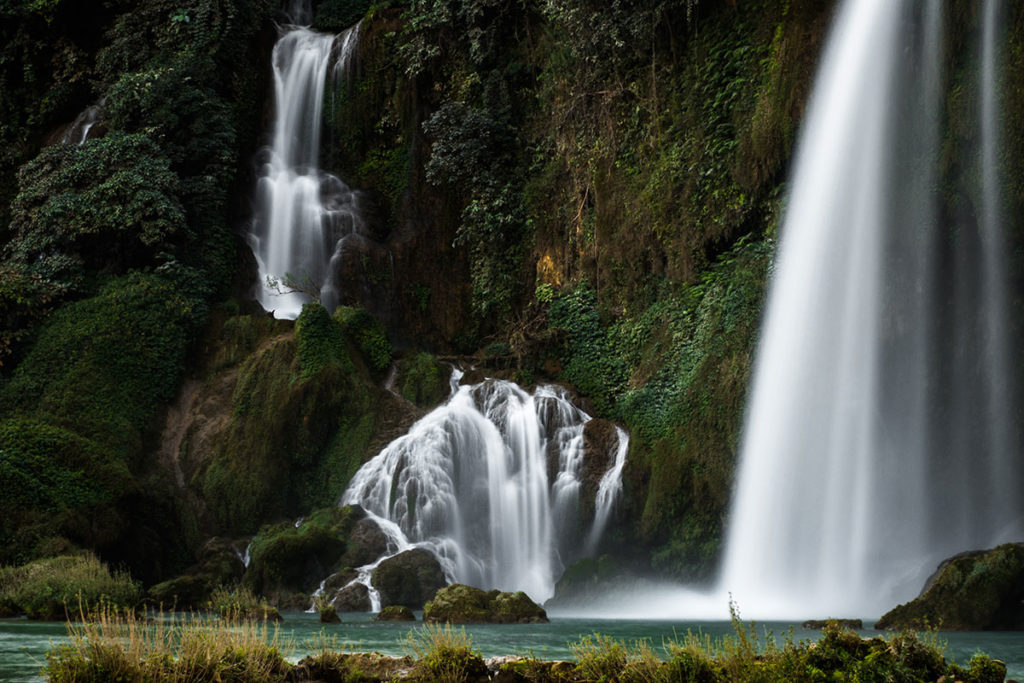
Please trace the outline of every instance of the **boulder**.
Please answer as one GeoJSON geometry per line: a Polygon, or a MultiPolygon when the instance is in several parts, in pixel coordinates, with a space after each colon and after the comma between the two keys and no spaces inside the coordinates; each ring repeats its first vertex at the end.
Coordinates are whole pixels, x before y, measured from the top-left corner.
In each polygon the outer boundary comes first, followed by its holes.
{"type": "Polygon", "coordinates": [[[1010,543],[985,551],[959,554],[941,563],[919,597],[888,611],[876,624],[877,629],[921,629],[929,626],[949,630],[979,631],[984,630],[1024,630],[1024,543],[1010,543]]]}
{"type": "Polygon", "coordinates": [[[319,623],[340,623],[341,620],[333,606],[328,605],[319,611],[319,623]]]}
{"type": "Polygon", "coordinates": [[[548,623],[546,612],[523,592],[505,593],[495,590],[485,592],[481,589],[461,584],[454,584],[439,590],[432,600],[425,605],[423,618],[425,622],[476,623],[548,623]]]}
{"type": "Polygon", "coordinates": [[[831,624],[841,629],[854,630],[860,630],[864,627],[861,619],[826,619],[824,620],[809,620],[802,623],[802,628],[812,630],[822,630],[831,624]]]}
{"type": "Polygon", "coordinates": [[[433,554],[420,548],[415,548],[396,555],[381,562],[372,574],[371,582],[375,589],[379,591],[382,607],[393,605],[403,605],[412,609],[421,609],[446,582],[440,564],[433,554]]]}
{"type": "Polygon", "coordinates": [[[380,612],[374,619],[376,621],[416,621],[414,613],[407,607],[399,605],[392,605],[383,608],[380,612]]]}
{"type": "Polygon", "coordinates": [[[357,522],[353,527],[348,539],[349,543],[348,550],[342,558],[340,564],[347,567],[357,567],[368,564],[376,560],[387,552],[387,537],[376,522],[368,517],[357,522]]]}
{"type": "Polygon", "coordinates": [[[332,606],[339,612],[366,612],[371,610],[372,606],[367,587],[360,583],[353,583],[342,588],[331,602],[332,606]]]}

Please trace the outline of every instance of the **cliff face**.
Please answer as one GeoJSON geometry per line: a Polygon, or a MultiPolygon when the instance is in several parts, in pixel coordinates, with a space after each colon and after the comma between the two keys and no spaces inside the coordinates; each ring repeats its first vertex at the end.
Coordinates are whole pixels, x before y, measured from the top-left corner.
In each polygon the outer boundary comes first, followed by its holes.
{"type": "MultiPolygon", "coordinates": [[[[384,324],[389,341],[401,350],[468,354],[526,384],[549,379],[573,385],[596,415],[622,422],[632,434],[624,506],[609,532],[609,547],[647,569],[694,581],[708,577],[719,553],[753,348],[791,152],[835,4],[816,1],[669,0],[665,2],[430,0],[378,3],[323,0],[314,3],[314,27],[336,32],[363,17],[356,67],[328,87],[322,166],[364,192],[366,229],[336,266],[343,304],[364,308],[384,324]]],[[[265,0],[111,1],[86,13],[69,0],[26,2],[0,8],[0,141],[0,239],[5,244],[0,289],[0,490],[19,494],[0,522],[1,562],[45,555],[68,543],[93,547],[155,581],[182,566],[203,535],[250,533],[262,522],[305,512],[337,498],[354,466],[416,412],[379,388],[380,370],[343,319],[315,319],[327,361],[304,366],[302,326],[274,323],[239,306],[252,287],[252,257],[241,239],[250,215],[253,153],[266,122],[275,7],[265,0]],[[97,103],[102,113],[84,145],[56,145],[86,108],[97,103]],[[142,537],[152,550],[128,550],[142,537]]],[[[1008,8],[1004,98],[1007,123],[1024,117],[1024,7],[1008,8]]],[[[970,145],[965,108],[949,98],[945,203],[954,212],[974,170],[956,166],[957,149],[970,145]]],[[[1024,133],[1007,124],[1005,172],[1013,181],[1008,202],[1019,244],[1024,204],[1024,133]]],[[[950,2],[950,92],[960,83],[967,30],[979,20],[971,2],[950,2]]]]}

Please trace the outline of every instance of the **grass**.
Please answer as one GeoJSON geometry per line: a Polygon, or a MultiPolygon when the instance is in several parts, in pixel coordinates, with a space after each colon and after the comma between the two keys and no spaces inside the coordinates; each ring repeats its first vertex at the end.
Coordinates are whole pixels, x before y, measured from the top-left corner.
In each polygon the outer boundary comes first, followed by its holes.
{"type": "Polygon", "coordinates": [[[14,615],[23,614],[31,619],[46,620],[64,619],[69,608],[74,613],[76,606],[90,609],[104,605],[123,608],[132,608],[139,602],[141,595],[139,586],[126,572],[112,571],[92,554],[61,556],[39,560],[21,566],[0,568],[0,610],[14,615]]]}
{"type": "MultiPolygon", "coordinates": [[[[69,644],[54,646],[48,654],[44,674],[54,683],[114,681],[347,681],[351,683],[402,679],[447,683],[487,680],[489,670],[464,629],[430,623],[410,632],[403,643],[409,655],[401,658],[352,651],[349,645],[324,637],[302,645],[311,654],[293,666],[285,658],[295,649],[291,641],[281,642],[277,628],[269,623],[189,616],[148,621],[133,613],[105,607],[68,626],[69,644]]],[[[503,679],[539,683],[667,683],[681,681],[698,683],[859,681],[932,682],[944,677],[969,683],[997,683],[1005,677],[1005,666],[983,654],[976,655],[965,668],[945,662],[942,646],[933,635],[921,639],[911,631],[888,637],[864,638],[833,623],[826,627],[821,640],[794,642],[791,633],[779,646],[769,632],[762,643],[753,624],[743,624],[734,613],[735,634],[718,638],[694,632],[662,644],[662,654],[646,640],[627,643],[595,633],[570,646],[574,662],[546,662],[529,656],[502,664],[503,679]]]]}
{"type": "Polygon", "coordinates": [[[80,621],[68,624],[69,643],[54,646],[47,654],[44,675],[54,683],[87,683],[109,681],[282,681],[291,667],[285,659],[290,644],[280,642],[277,626],[250,620],[211,620],[197,614],[166,619],[162,614],[152,621],[128,611],[104,608],[91,613],[79,612],[80,621]]]}

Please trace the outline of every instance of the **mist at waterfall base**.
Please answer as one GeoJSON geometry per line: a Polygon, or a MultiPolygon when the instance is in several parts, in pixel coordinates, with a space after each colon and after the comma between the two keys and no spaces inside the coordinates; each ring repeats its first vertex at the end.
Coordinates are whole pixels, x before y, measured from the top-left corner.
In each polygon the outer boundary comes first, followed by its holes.
{"type": "MultiPolygon", "coordinates": [[[[341,503],[363,506],[389,538],[389,555],[417,546],[429,550],[438,558],[448,581],[508,591],[523,591],[540,603],[553,596],[555,584],[566,566],[580,557],[594,553],[621,491],[621,474],[628,448],[628,436],[619,428],[613,452],[590,454],[601,461],[587,467],[583,431],[590,417],[574,405],[562,388],[540,385],[530,394],[514,383],[494,379],[473,385],[458,386],[461,370],[453,373],[452,395],[446,404],[428,414],[355,473],[341,503]],[[593,519],[581,518],[586,469],[603,472],[594,495],[593,519]]],[[[359,581],[375,592],[367,579],[376,563],[360,570],[359,581]]]]}
{"type": "Polygon", "coordinates": [[[1015,420],[1018,404],[1010,350],[1016,346],[1010,326],[999,170],[998,54],[1001,2],[985,1],[973,63],[978,71],[971,97],[976,119],[977,156],[960,162],[976,170],[977,186],[967,189],[959,214],[942,210],[939,196],[942,113],[945,107],[944,3],[903,0],[848,0],[838,10],[804,123],[758,345],[723,564],[715,587],[709,592],[643,582],[617,588],[611,597],[574,612],[596,616],[659,618],[726,618],[732,600],[745,618],[798,620],[829,617],[875,617],[916,596],[939,562],[957,553],[1024,539],[1024,505],[1015,420]]]}

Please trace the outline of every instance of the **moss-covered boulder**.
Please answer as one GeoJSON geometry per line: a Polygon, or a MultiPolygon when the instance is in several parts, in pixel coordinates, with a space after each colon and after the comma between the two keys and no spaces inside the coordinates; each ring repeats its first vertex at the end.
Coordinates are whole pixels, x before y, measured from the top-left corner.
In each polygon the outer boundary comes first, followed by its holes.
{"type": "Polygon", "coordinates": [[[507,593],[496,590],[487,591],[462,584],[453,584],[438,591],[432,600],[425,605],[423,618],[425,622],[469,623],[548,623],[547,615],[544,609],[535,603],[524,592],[507,593]]]}
{"type": "Polygon", "coordinates": [[[341,622],[341,620],[333,606],[328,605],[319,610],[319,622],[331,624],[341,622]]]}
{"type": "Polygon", "coordinates": [[[379,591],[382,607],[393,605],[403,605],[412,609],[419,609],[434,596],[437,591],[447,585],[442,569],[436,557],[428,551],[419,548],[415,548],[396,555],[383,561],[373,572],[371,582],[375,589],[379,591]]]}
{"type": "Polygon", "coordinates": [[[250,549],[250,562],[242,583],[251,590],[279,602],[294,594],[308,594],[314,591],[325,577],[348,565],[344,561],[348,553],[360,557],[369,556],[350,536],[357,523],[365,518],[365,511],[356,506],[326,508],[315,511],[307,518],[292,522],[264,526],[253,540],[250,549]]]}
{"type": "Polygon", "coordinates": [[[149,602],[167,609],[190,609],[199,608],[209,600],[214,590],[223,585],[234,585],[240,581],[245,571],[245,566],[239,554],[240,542],[214,536],[203,545],[198,554],[197,562],[181,575],[149,587],[146,596],[149,602]]]}
{"type": "Polygon", "coordinates": [[[372,603],[370,599],[368,587],[361,583],[351,583],[338,590],[333,599],[331,604],[337,611],[344,612],[369,612],[372,608],[372,603]]]}
{"type": "Polygon", "coordinates": [[[930,579],[919,597],[888,612],[876,624],[877,629],[921,629],[929,626],[949,630],[1024,630],[1024,543],[1003,544],[991,550],[960,554],[944,561],[930,579]]]}
{"type": "Polygon", "coordinates": [[[391,621],[408,622],[416,620],[414,613],[407,607],[400,605],[391,605],[382,609],[374,618],[375,621],[391,621]]]}
{"type": "Polygon", "coordinates": [[[449,380],[451,369],[437,360],[432,354],[420,352],[400,359],[397,364],[396,390],[406,399],[423,409],[430,409],[442,403],[447,397],[450,391],[449,380]]]}

